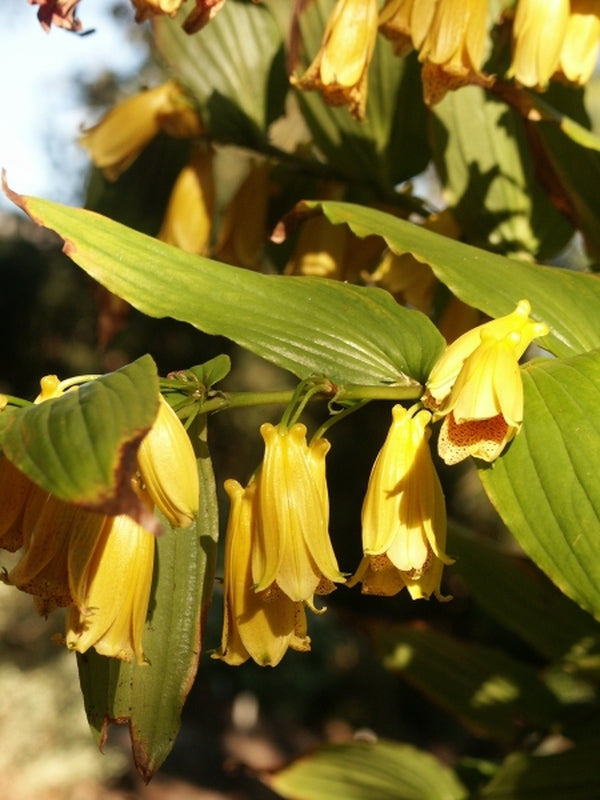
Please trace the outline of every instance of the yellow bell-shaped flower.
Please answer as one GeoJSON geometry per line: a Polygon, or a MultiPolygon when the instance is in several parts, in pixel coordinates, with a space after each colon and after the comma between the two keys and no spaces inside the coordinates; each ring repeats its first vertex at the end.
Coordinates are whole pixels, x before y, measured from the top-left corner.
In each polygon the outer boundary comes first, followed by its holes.
{"type": "Polygon", "coordinates": [[[387,437],[373,465],[362,509],[362,536],[364,556],[356,573],[348,583],[350,587],[361,581],[363,593],[392,595],[406,587],[413,599],[428,598],[433,594],[441,600],[440,587],[443,565],[453,563],[445,553],[446,533],[446,514],[443,493],[431,456],[429,445],[431,413],[415,406],[408,410],[397,404],[392,410],[393,420],[387,437]]]}
{"type": "Polygon", "coordinates": [[[337,0],[326,26],[320,50],[302,77],[292,76],[291,83],[301,90],[321,90],[324,101],[332,105],[347,105],[352,116],[359,120],[364,119],[366,108],[369,65],[373,55],[377,35],[378,17],[378,0],[337,0]]]}
{"type": "Polygon", "coordinates": [[[68,562],[69,543],[74,530],[87,541],[94,542],[104,523],[105,517],[60,500],[36,487],[29,497],[23,520],[23,533],[24,555],[6,577],[6,582],[35,597],[38,611],[45,616],[57,608],[69,606],[73,599],[71,593],[68,562]]]}
{"type": "Polygon", "coordinates": [[[189,436],[176,413],[165,399],[159,394],[159,410],[154,424],[142,441],[138,450],[138,468],[145,488],[158,508],[172,525],[182,528],[188,527],[197,515],[199,506],[199,481],[196,458],[189,436]]]}
{"type": "Polygon", "coordinates": [[[379,16],[379,28],[382,34],[391,41],[395,52],[400,57],[407,55],[413,48],[420,50],[431,24],[438,0],[386,0],[379,16]]]}
{"type": "Polygon", "coordinates": [[[97,535],[92,537],[80,526],[73,531],[68,544],[68,572],[72,602],[67,611],[65,643],[69,649],[84,653],[92,646],[102,655],[113,657],[129,662],[135,659],[138,664],[145,664],[142,639],[148,608],[154,564],[155,537],[126,515],[106,518],[97,535]]]}
{"type": "Polygon", "coordinates": [[[292,601],[275,583],[260,591],[255,590],[251,564],[253,550],[256,546],[256,498],[257,484],[254,482],[244,489],[236,480],[227,480],[224,485],[231,502],[231,506],[226,535],[224,570],[224,617],[221,647],[211,655],[231,665],[238,665],[251,658],[261,666],[276,666],[289,648],[302,651],[310,650],[310,639],[307,635],[306,613],[304,603],[292,601]]]}
{"type": "Polygon", "coordinates": [[[489,462],[494,460],[519,431],[523,420],[523,396],[522,381],[518,361],[534,338],[546,335],[549,330],[547,324],[531,320],[529,302],[523,299],[511,313],[470,330],[450,345],[435,365],[428,379],[423,401],[434,413],[434,419],[445,417],[438,442],[439,454],[447,464],[455,464],[471,455],[489,462]]]}
{"type": "Polygon", "coordinates": [[[306,445],[306,427],[298,422],[288,429],[266,423],[260,428],[265,444],[265,456],[257,481],[257,541],[253,552],[252,571],[256,591],[262,591],[275,583],[294,602],[306,601],[312,608],[314,593],[326,594],[334,588],[333,583],[343,581],[344,577],[339,570],[328,532],[329,506],[325,472],[325,458],[331,444],[323,438],[306,445]]]}
{"type": "Polygon", "coordinates": [[[154,16],[161,15],[167,15],[171,17],[175,16],[184,1],[185,0],[130,0],[136,10],[135,18],[136,22],[140,23],[154,16]]]}
{"type": "Polygon", "coordinates": [[[545,89],[549,80],[559,66],[560,55],[567,28],[570,7],[569,0],[518,0],[513,27],[513,56],[507,76],[514,77],[519,84],[530,88],[545,89]]]}
{"type": "Polygon", "coordinates": [[[23,546],[23,540],[22,517],[27,504],[29,495],[34,485],[26,475],[19,470],[4,456],[0,456],[0,548],[13,553],[23,546]]]}

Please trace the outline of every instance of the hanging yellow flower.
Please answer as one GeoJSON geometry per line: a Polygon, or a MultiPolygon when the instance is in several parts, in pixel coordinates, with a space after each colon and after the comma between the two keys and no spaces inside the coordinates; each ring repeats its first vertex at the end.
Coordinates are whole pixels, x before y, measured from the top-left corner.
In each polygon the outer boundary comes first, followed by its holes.
{"type": "Polygon", "coordinates": [[[303,75],[291,77],[291,83],[301,90],[321,90],[324,101],[332,105],[347,105],[351,114],[355,119],[362,120],[365,116],[367,98],[368,70],[375,46],[378,22],[378,0],[337,0],[326,26],[321,47],[316,57],[303,75]]]}
{"type": "Polygon", "coordinates": [[[549,80],[558,68],[569,17],[569,0],[519,0],[513,26],[513,53],[510,67],[507,76],[514,78],[521,85],[532,88],[545,89],[549,80]]]}
{"type": "Polygon", "coordinates": [[[171,17],[175,16],[180,7],[185,0],[131,0],[133,6],[136,10],[135,18],[136,22],[140,23],[156,15],[167,15],[171,17]]]}
{"type": "Polygon", "coordinates": [[[527,300],[521,300],[513,312],[469,331],[450,345],[435,365],[428,379],[423,401],[434,413],[434,418],[444,417],[437,450],[447,464],[456,464],[471,455],[492,462],[520,430],[523,418],[523,396],[522,381],[518,361],[534,338],[546,335],[549,330],[545,323],[535,322],[530,318],[531,307],[527,300]]]}
{"type": "Polygon", "coordinates": [[[196,458],[189,436],[176,413],[166,400],[159,393],[159,407],[156,419],[151,429],[142,441],[138,450],[138,467],[144,486],[154,503],[172,525],[182,528],[188,527],[197,515],[199,506],[199,481],[196,458]]]}
{"type": "Polygon", "coordinates": [[[483,85],[489,84],[489,78],[482,73],[482,66],[487,35],[488,11],[488,0],[438,0],[429,29],[419,51],[419,60],[424,63],[422,74],[425,102],[432,106],[443,98],[448,90],[453,90],[472,83],[483,85]]]}
{"type": "Polygon", "coordinates": [[[306,601],[312,608],[314,593],[324,594],[332,591],[335,582],[343,581],[328,534],[329,506],[325,472],[325,458],[331,444],[321,437],[307,446],[306,427],[298,422],[288,429],[265,422],[260,428],[265,444],[265,456],[257,481],[257,541],[253,553],[252,573],[256,591],[265,590],[275,582],[291,601],[299,602],[306,601]]]}
{"type": "MultiPolygon", "coordinates": [[[[68,648],[83,653],[93,646],[99,654],[130,662],[134,659],[139,664],[145,664],[142,639],[148,608],[153,571],[156,538],[126,515],[106,518],[95,537],[79,525],[73,530],[68,543],[68,573],[72,602],[67,611],[65,642],[68,648]]],[[[146,495],[143,500],[150,506],[150,500],[146,495]]]]}
{"type": "Polygon", "coordinates": [[[202,134],[202,124],[182,88],[175,81],[169,81],[153,89],[147,90],[125,100],[111,109],[98,124],[85,131],[79,142],[89,152],[94,164],[103,171],[108,180],[114,181],[133,163],[140,153],[162,129],[177,138],[190,138],[202,134]]]}
{"type": "Polygon", "coordinates": [[[4,456],[0,456],[0,548],[12,552],[17,551],[23,544],[22,517],[28,501],[29,496],[34,484],[4,456]]]}
{"type": "Polygon", "coordinates": [[[400,57],[407,55],[413,48],[420,50],[430,27],[438,0],[386,0],[379,16],[379,28],[382,34],[391,41],[395,52],[400,57]]]}
{"type": "Polygon", "coordinates": [[[224,485],[231,502],[231,506],[226,535],[224,571],[224,617],[221,647],[211,655],[231,665],[238,665],[251,658],[261,666],[277,666],[288,648],[301,651],[310,650],[310,639],[307,635],[306,613],[303,603],[290,600],[275,583],[260,591],[255,591],[251,565],[253,549],[256,545],[256,507],[255,502],[257,485],[254,481],[245,490],[236,480],[227,480],[224,485]]]}
{"type": "Polygon", "coordinates": [[[409,411],[397,404],[392,410],[393,421],[385,441],[373,465],[362,510],[362,535],[364,556],[355,575],[347,582],[350,587],[361,581],[363,593],[390,596],[406,587],[413,599],[428,598],[433,594],[439,599],[443,599],[440,590],[443,565],[453,563],[445,553],[446,533],[446,512],[442,489],[432,461],[429,444],[431,413],[414,405],[409,411]]]}
{"type": "Polygon", "coordinates": [[[559,59],[559,71],[568,81],[581,85],[585,84],[590,78],[597,63],[600,44],[600,0],[570,0],[570,12],[559,59]]]}
{"type": "Polygon", "coordinates": [[[29,496],[23,524],[23,537],[24,553],[18,564],[6,575],[5,582],[35,596],[37,609],[44,617],[57,608],[68,606],[73,600],[70,588],[68,562],[67,556],[71,535],[75,531],[87,541],[94,541],[102,528],[105,519],[103,515],[87,511],[60,500],[36,487],[36,491],[29,496]]]}

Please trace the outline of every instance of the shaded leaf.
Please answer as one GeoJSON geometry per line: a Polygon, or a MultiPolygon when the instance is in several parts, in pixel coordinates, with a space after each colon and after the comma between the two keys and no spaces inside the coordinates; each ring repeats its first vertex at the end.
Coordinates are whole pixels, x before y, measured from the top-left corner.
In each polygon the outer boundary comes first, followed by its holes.
{"type": "Polygon", "coordinates": [[[600,469],[600,442],[597,429],[597,411],[600,404],[600,350],[561,361],[538,360],[527,365],[523,372],[525,399],[525,421],[521,432],[500,459],[479,471],[484,487],[504,521],[525,551],[562,591],[600,620],[600,485],[597,480],[600,469]]]}
{"type": "Polygon", "coordinates": [[[373,234],[381,235],[395,252],[411,252],[418,260],[429,264],[438,278],[460,299],[495,318],[513,311],[518,301],[525,298],[531,302],[534,318],[545,321],[551,328],[550,334],[539,341],[542,346],[559,356],[566,356],[600,347],[600,279],[593,275],[521,262],[485,251],[426,230],[421,226],[397,218],[386,213],[352,204],[329,201],[307,201],[299,206],[300,210],[320,208],[332,223],[347,223],[355,234],[362,237],[373,234]]]}
{"type": "Polygon", "coordinates": [[[89,724],[96,741],[103,747],[109,723],[128,724],[136,767],[147,783],[172,749],[180,724],[181,710],[195,677],[203,639],[205,619],[212,595],[218,531],[216,492],[211,462],[206,447],[206,438],[204,430],[197,445],[200,451],[199,466],[201,493],[200,513],[194,523],[185,530],[171,528],[166,520],[162,519],[165,532],[157,541],[157,556],[149,615],[143,639],[143,649],[150,664],[141,666],[98,655],[93,649],[78,657],[79,676],[89,724]]]}
{"type": "Polygon", "coordinates": [[[266,142],[266,130],[269,123],[283,111],[283,99],[288,85],[282,58],[283,36],[273,15],[265,5],[235,0],[228,0],[211,22],[199,35],[189,36],[181,27],[181,15],[173,20],[163,15],[154,21],[155,42],[175,77],[190,90],[199,103],[203,120],[211,137],[248,146],[250,142],[266,142]]]}
{"type": "Polygon", "coordinates": [[[226,336],[249,350],[303,378],[316,373],[337,382],[409,386],[425,379],[443,347],[443,338],[424,314],[400,307],[386,291],[360,287],[320,278],[258,274],[189,254],[88,211],[33,198],[21,198],[11,195],[37,223],[51,227],[66,240],[64,251],[96,280],[143,312],[154,317],[169,316],[187,322],[208,333],[226,336]]]}
{"type": "Polygon", "coordinates": [[[573,668],[590,653],[600,653],[600,625],[590,616],[559,591],[555,585],[527,559],[490,540],[472,534],[450,524],[448,550],[456,560],[451,572],[460,574],[477,601],[493,618],[512,631],[550,661],[565,661],[573,668]]]}
{"type": "Polygon", "coordinates": [[[414,747],[384,740],[374,742],[358,741],[325,745],[294,762],[266,779],[267,784],[282,796],[294,800],[464,800],[468,794],[453,771],[439,762],[433,756],[414,747]]]}
{"type": "Polygon", "coordinates": [[[396,672],[477,735],[489,737],[510,743],[518,740],[524,731],[532,727],[547,728],[556,718],[558,710],[557,701],[538,676],[534,669],[508,656],[501,650],[461,641],[432,629],[399,627],[395,629],[379,629],[374,631],[376,646],[387,668],[396,672]]]}
{"type": "Polygon", "coordinates": [[[600,771],[598,767],[598,755],[599,743],[595,741],[578,745],[564,752],[541,756],[533,756],[522,753],[510,754],[490,783],[482,789],[479,796],[484,800],[543,800],[596,800],[600,795],[600,771]]]}
{"type": "Polygon", "coordinates": [[[130,480],[135,470],[137,449],[141,440],[153,424],[158,408],[158,378],[154,361],[147,355],[121,369],[82,384],[75,390],[37,404],[0,414],[0,439],[5,455],[34,482],[58,498],[91,510],[113,515],[126,513],[147,523],[144,507],[130,486],[130,480]]]}

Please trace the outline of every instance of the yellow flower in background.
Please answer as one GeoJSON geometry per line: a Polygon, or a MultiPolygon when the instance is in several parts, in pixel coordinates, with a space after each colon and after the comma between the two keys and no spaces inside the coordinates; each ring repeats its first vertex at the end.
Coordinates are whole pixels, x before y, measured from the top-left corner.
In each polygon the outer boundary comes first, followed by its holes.
{"type": "Polygon", "coordinates": [[[559,70],[567,80],[580,85],[587,83],[593,72],[597,62],[600,43],[600,0],[570,0],[570,12],[564,39],[560,52],[559,65],[559,70]]]}
{"type": "MultiPolygon", "coordinates": [[[[82,653],[93,646],[99,654],[116,658],[129,662],[134,659],[139,664],[145,664],[142,639],[148,608],[154,565],[155,537],[126,515],[106,518],[95,536],[91,536],[83,527],[75,527],[68,543],[68,564],[69,584],[73,602],[67,612],[65,643],[69,649],[82,653]]],[[[145,497],[147,504],[151,507],[150,499],[145,497]]]]}
{"type": "Polygon", "coordinates": [[[487,36],[488,12],[488,0],[438,0],[429,28],[419,51],[419,60],[424,63],[422,74],[425,101],[431,106],[443,99],[448,90],[453,90],[472,83],[486,85],[490,79],[482,73],[482,67],[487,36]]]}
{"type": "Polygon", "coordinates": [[[265,444],[265,455],[257,481],[257,542],[253,552],[252,571],[256,591],[265,590],[275,582],[289,599],[296,602],[306,601],[312,608],[314,593],[323,594],[333,590],[335,582],[343,581],[329,537],[329,506],[325,472],[325,458],[331,444],[323,437],[307,445],[305,426],[298,422],[288,429],[266,423],[260,428],[265,444]]]}
{"type": "Polygon", "coordinates": [[[159,240],[178,247],[186,252],[205,256],[209,251],[212,226],[215,209],[215,187],[213,169],[213,152],[211,148],[195,149],[191,160],[181,171],[176,180],[171,193],[161,228],[157,236],[159,240]]]}
{"type": "Polygon", "coordinates": [[[138,467],[144,486],[154,503],[172,525],[182,528],[188,527],[197,515],[199,507],[199,481],[196,458],[190,438],[176,413],[162,395],[159,395],[159,406],[156,419],[151,429],[143,439],[138,450],[138,467]]]}
{"type": "Polygon", "coordinates": [[[103,171],[108,180],[114,181],[133,163],[140,153],[161,130],[179,138],[190,138],[202,134],[202,124],[181,87],[175,81],[169,81],[153,89],[147,90],[127,99],[113,107],[97,125],[85,131],[79,142],[89,152],[94,164],[103,171]]]}
{"type": "Polygon", "coordinates": [[[534,338],[546,335],[550,330],[545,323],[533,321],[530,317],[531,308],[528,300],[521,300],[513,312],[472,329],[448,346],[434,367],[427,382],[423,401],[434,413],[434,418],[444,417],[438,444],[439,454],[447,464],[455,464],[471,455],[489,462],[494,460],[519,431],[523,420],[523,391],[521,374],[518,361],[534,338]]]}
{"type": "Polygon", "coordinates": [[[234,196],[225,209],[215,249],[217,258],[227,263],[247,269],[259,269],[267,231],[267,221],[271,166],[266,162],[256,162],[251,164],[249,171],[240,184],[234,196]]]}
{"type": "Polygon", "coordinates": [[[369,65],[373,55],[377,35],[378,17],[378,0],[337,0],[326,26],[320,50],[311,64],[302,76],[291,76],[291,83],[301,90],[319,90],[328,104],[335,105],[347,105],[352,116],[359,120],[364,119],[366,109],[369,65]]]}
{"type": "Polygon", "coordinates": [[[142,22],[156,15],[167,15],[171,17],[175,16],[180,7],[185,0],[131,0],[133,6],[136,10],[135,19],[138,23],[142,22]]]}
{"type": "Polygon", "coordinates": [[[250,658],[262,666],[277,666],[288,648],[301,651],[310,650],[310,639],[307,635],[306,613],[303,603],[290,600],[275,583],[260,591],[255,591],[252,573],[252,553],[256,545],[256,481],[244,489],[236,480],[227,480],[224,485],[231,502],[231,507],[226,534],[224,570],[224,617],[221,647],[211,655],[231,665],[240,665],[250,658]]]}
{"type": "Polygon", "coordinates": [[[420,50],[430,27],[438,0],[386,0],[379,16],[379,28],[382,34],[391,41],[395,52],[400,57],[407,55],[413,48],[420,50]]]}
{"type": "Polygon", "coordinates": [[[356,573],[347,584],[351,586],[362,581],[362,592],[370,594],[392,595],[406,587],[413,599],[428,598],[433,594],[441,600],[440,587],[443,565],[453,563],[445,553],[446,535],[446,511],[442,489],[432,460],[428,442],[431,432],[429,425],[431,413],[414,405],[409,411],[396,404],[392,410],[393,420],[387,437],[373,465],[362,509],[362,539],[364,556],[356,573]]]}
{"type": "Polygon", "coordinates": [[[510,67],[507,76],[514,78],[521,85],[532,88],[544,89],[557,69],[568,23],[570,6],[568,0],[518,0],[513,27],[513,53],[510,67]]]}

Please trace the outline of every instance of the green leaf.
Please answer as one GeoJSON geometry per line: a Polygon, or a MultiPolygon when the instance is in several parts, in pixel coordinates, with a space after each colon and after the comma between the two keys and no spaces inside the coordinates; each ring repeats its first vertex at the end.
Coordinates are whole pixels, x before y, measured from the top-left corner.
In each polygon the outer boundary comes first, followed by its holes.
{"type": "Polygon", "coordinates": [[[593,275],[517,261],[479,249],[426,230],[419,226],[379,211],[352,204],[326,201],[306,201],[299,208],[320,208],[333,224],[347,223],[355,234],[362,237],[373,234],[381,235],[395,252],[411,253],[420,261],[429,264],[436,275],[459,298],[494,318],[513,311],[518,301],[526,297],[531,303],[534,317],[547,323],[551,328],[550,334],[539,341],[541,345],[558,356],[567,356],[600,347],[600,280],[593,275]]]}
{"type": "Polygon", "coordinates": [[[110,722],[128,723],[136,767],[147,783],[172,749],[180,724],[181,710],[195,677],[204,634],[205,620],[212,595],[218,531],[216,488],[211,463],[206,446],[206,431],[201,434],[200,449],[205,454],[198,460],[201,485],[201,510],[195,522],[185,530],[171,528],[166,520],[162,520],[165,532],[157,540],[157,557],[149,615],[143,639],[143,649],[150,664],[141,666],[98,655],[93,649],[78,657],[79,676],[89,724],[98,744],[103,747],[110,722]]]}
{"type": "Polygon", "coordinates": [[[57,397],[0,415],[0,439],[5,455],[36,484],[61,499],[88,509],[108,514],[128,513],[136,518],[144,519],[143,506],[129,484],[136,466],[136,454],[140,441],[153,424],[158,408],[158,378],[154,362],[149,355],[144,357],[114,372],[89,381],[57,397]]]}
{"type": "Polygon", "coordinates": [[[510,657],[500,650],[461,641],[431,629],[403,627],[393,629],[387,628],[374,631],[376,646],[387,668],[397,672],[431,700],[451,714],[476,735],[489,737],[510,743],[519,739],[525,727],[547,728],[556,718],[558,711],[557,701],[538,676],[534,669],[510,657]]]}
{"type": "Polygon", "coordinates": [[[564,216],[553,206],[536,177],[526,137],[524,123],[513,110],[478,87],[464,87],[459,91],[451,92],[433,109],[432,142],[434,157],[445,191],[446,197],[469,243],[506,254],[532,255],[541,259],[549,258],[564,248],[574,231],[564,216]]]}
{"type": "MultiPolygon", "coordinates": [[[[282,56],[283,36],[273,15],[265,5],[235,0],[229,0],[199,35],[187,35],[181,26],[182,14],[173,20],[164,15],[154,21],[155,40],[173,75],[190,90],[200,104],[202,118],[212,138],[248,146],[250,142],[260,143],[266,141],[266,130],[269,123],[283,111],[283,103],[287,82],[282,56]]],[[[182,13],[187,14],[190,9],[184,8],[182,13]]]]}
{"type": "Polygon", "coordinates": [[[443,800],[465,800],[468,794],[453,771],[439,762],[433,756],[414,747],[384,740],[374,742],[354,741],[341,744],[328,744],[301,758],[266,779],[269,786],[285,798],[292,800],[443,800]]]}
{"type": "Polygon", "coordinates": [[[523,371],[525,406],[525,420],[521,431],[504,454],[490,466],[478,470],[484,486],[504,521],[525,551],[563,592],[600,620],[600,515],[600,440],[598,436],[597,417],[600,400],[600,350],[563,360],[538,360],[527,365],[523,371]]]}
{"type": "Polygon", "coordinates": [[[492,781],[480,791],[479,797],[483,800],[564,800],[596,800],[600,795],[600,772],[598,768],[598,741],[577,745],[563,752],[540,756],[532,756],[521,753],[511,754],[505,761],[492,781]]]}
{"type": "Polygon", "coordinates": [[[448,550],[456,560],[451,571],[460,575],[477,601],[492,617],[519,636],[548,660],[567,662],[571,669],[591,653],[600,654],[600,627],[594,619],[570,600],[527,559],[490,540],[470,533],[454,525],[450,525],[448,550]]]}
{"type": "Polygon", "coordinates": [[[96,280],[146,314],[156,317],[170,316],[189,323],[210,334],[221,335],[303,378],[316,373],[339,383],[410,385],[414,380],[424,381],[443,347],[443,339],[424,314],[401,307],[383,290],[359,287],[320,278],[259,274],[188,254],[86,210],[72,208],[33,198],[17,200],[38,223],[52,228],[66,240],[65,252],[96,280]]]}

